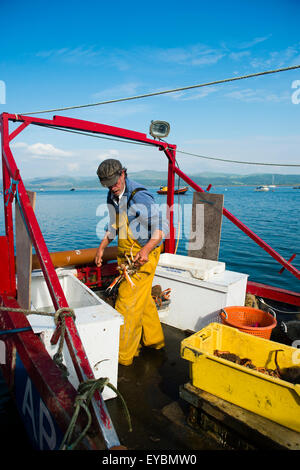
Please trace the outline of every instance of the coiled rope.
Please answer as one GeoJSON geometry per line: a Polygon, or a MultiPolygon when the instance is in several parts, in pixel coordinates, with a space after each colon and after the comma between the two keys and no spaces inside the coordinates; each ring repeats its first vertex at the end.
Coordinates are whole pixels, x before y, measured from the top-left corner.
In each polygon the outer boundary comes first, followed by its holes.
{"type": "MultiPolygon", "coordinates": [[[[121,400],[129,426],[129,431],[132,431],[131,419],[127,405],[121,393],[109,382],[109,378],[102,378],[96,379],[91,379],[84,382],[80,383],[78,387],[74,405],[75,409],[69,425],[60,447],[60,450],[73,450],[86,435],[92,423],[92,416],[89,407],[90,402],[95,392],[98,390],[102,392],[105,386],[111,388],[121,400]],[[87,416],[87,424],[78,437],[72,443],[71,441],[75,428],[79,413],[82,408],[87,416]]],[[[67,307],[60,308],[54,313],[43,311],[37,311],[28,309],[5,307],[0,305],[0,311],[14,312],[21,313],[28,315],[32,314],[44,316],[52,316],[56,325],[60,324],[60,339],[58,349],[53,358],[53,360],[60,369],[63,375],[67,378],[69,373],[66,367],[63,363],[63,356],[62,352],[63,348],[66,328],[65,320],[67,316],[71,316],[75,321],[76,317],[74,311],[67,307]]],[[[6,333],[10,333],[9,329],[6,333]]]]}
{"type": "Polygon", "coordinates": [[[60,324],[60,336],[59,343],[57,351],[53,356],[53,360],[56,364],[61,370],[64,376],[67,377],[69,373],[66,367],[63,363],[63,356],[62,352],[64,343],[66,326],[65,321],[66,317],[69,316],[75,320],[76,318],[74,311],[68,307],[63,307],[59,309],[54,313],[45,311],[39,311],[27,309],[6,307],[0,305],[0,311],[14,312],[21,313],[28,315],[35,314],[33,315],[48,316],[52,316],[56,325],[60,324]]]}
{"type": "Polygon", "coordinates": [[[77,390],[77,394],[74,405],[75,409],[74,413],[60,447],[60,450],[74,450],[87,433],[92,423],[92,416],[89,409],[89,405],[94,394],[98,390],[102,392],[105,386],[111,388],[117,395],[121,399],[129,426],[130,433],[132,430],[131,420],[128,408],[124,399],[119,391],[110,383],[108,378],[91,379],[81,383],[80,383],[77,390]],[[87,416],[87,423],[85,427],[76,439],[72,443],[71,440],[79,413],[81,409],[84,410],[87,416]]]}

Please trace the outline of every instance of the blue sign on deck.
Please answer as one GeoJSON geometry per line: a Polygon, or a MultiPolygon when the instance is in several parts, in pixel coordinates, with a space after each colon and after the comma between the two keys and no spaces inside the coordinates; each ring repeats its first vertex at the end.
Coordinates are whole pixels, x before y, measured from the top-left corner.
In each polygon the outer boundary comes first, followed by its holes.
{"type": "Polygon", "coordinates": [[[34,448],[41,450],[53,450],[58,449],[63,437],[61,431],[42,399],[39,393],[30,378],[18,354],[16,358],[15,379],[15,393],[18,411],[24,423],[28,435],[34,448]]]}

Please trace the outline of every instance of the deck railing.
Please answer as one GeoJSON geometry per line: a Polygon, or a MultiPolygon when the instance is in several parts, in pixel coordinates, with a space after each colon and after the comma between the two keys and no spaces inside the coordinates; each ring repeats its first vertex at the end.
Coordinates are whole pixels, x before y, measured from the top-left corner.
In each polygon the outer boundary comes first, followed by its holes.
{"type": "MultiPolygon", "coordinates": [[[[17,167],[9,144],[13,138],[32,122],[31,118],[25,120],[16,130],[9,134],[9,121],[19,121],[18,117],[4,113],[1,117],[0,123],[2,142],[3,193],[4,199],[5,225],[5,234],[8,250],[8,263],[5,275],[9,276],[9,282],[6,288],[5,295],[16,296],[13,220],[12,213],[12,204],[15,196],[26,228],[39,260],[40,264],[55,310],[69,307],[42,234],[19,171],[17,167]]],[[[65,339],[78,379],[80,383],[95,378],[72,316],[66,316],[65,321],[65,339]]],[[[100,392],[96,391],[92,400],[92,406],[104,438],[107,448],[121,445],[100,392]]],[[[55,344],[58,340],[60,331],[59,324],[50,342],[55,344]]]]}

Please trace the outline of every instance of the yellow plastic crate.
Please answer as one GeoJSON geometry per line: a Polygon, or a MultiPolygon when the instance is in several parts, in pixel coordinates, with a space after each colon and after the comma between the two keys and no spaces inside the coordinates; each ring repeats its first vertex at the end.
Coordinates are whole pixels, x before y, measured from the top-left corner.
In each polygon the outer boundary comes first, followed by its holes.
{"type": "Polygon", "coordinates": [[[239,406],[296,431],[300,432],[300,384],[295,385],[283,380],[272,377],[213,355],[215,350],[228,351],[237,355],[241,358],[249,358],[256,367],[262,367],[270,369],[276,369],[274,359],[276,350],[282,348],[283,352],[278,353],[279,368],[289,367],[297,365],[300,367],[300,350],[292,347],[241,332],[237,329],[217,323],[212,323],[205,328],[182,341],[181,346],[181,356],[190,362],[190,377],[194,386],[239,406]]]}

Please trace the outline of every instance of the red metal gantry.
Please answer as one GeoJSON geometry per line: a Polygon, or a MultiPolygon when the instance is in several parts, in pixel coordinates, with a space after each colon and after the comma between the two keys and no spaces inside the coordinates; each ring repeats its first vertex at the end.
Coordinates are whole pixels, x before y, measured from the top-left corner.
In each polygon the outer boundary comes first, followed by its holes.
{"type": "MultiPolygon", "coordinates": [[[[3,274],[0,288],[2,304],[14,308],[18,307],[16,300],[16,283],[14,253],[14,240],[12,210],[12,203],[15,195],[16,196],[25,224],[39,260],[40,264],[55,310],[69,307],[68,305],[38,223],[31,205],[19,171],[10,148],[10,142],[30,124],[66,129],[70,129],[115,136],[135,141],[151,144],[165,151],[170,163],[173,164],[174,158],[172,153],[176,147],[147,138],[146,134],[96,123],[58,116],[54,116],[52,120],[3,113],[0,120],[2,144],[3,189],[5,220],[5,236],[0,238],[0,247],[5,257],[5,264],[0,264],[3,274]],[[22,123],[13,132],[9,133],[9,121],[22,123]]],[[[89,379],[95,379],[88,361],[75,324],[72,317],[65,317],[66,327],[65,339],[80,383],[89,379]]],[[[98,421],[107,449],[117,448],[120,444],[100,392],[96,391],[92,403],[93,409],[98,421]]],[[[51,388],[45,396],[46,401],[51,391],[54,398],[58,398],[58,391],[54,384],[49,384],[49,362],[47,368],[40,367],[41,360],[34,362],[31,351],[20,346],[22,353],[22,360],[35,380],[39,389],[51,388]]],[[[1,315],[1,326],[7,329],[29,326],[27,319],[11,311],[9,315],[1,315]]],[[[172,238],[167,249],[171,251],[174,250],[174,232],[171,228],[172,238]]],[[[18,344],[29,338],[20,333],[16,335],[18,344]]],[[[59,405],[68,408],[69,400],[62,399],[59,405]]],[[[51,341],[54,345],[58,339],[58,327],[51,341]]],[[[31,335],[29,343],[37,342],[31,331],[25,333],[31,335]]],[[[170,211],[169,217],[173,228],[173,212],[170,211]]],[[[65,421],[62,427],[66,427],[65,421]]]]}
{"type": "MultiPolygon", "coordinates": [[[[3,192],[5,207],[5,236],[0,237],[0,268],[3,273],[5,268],[6,275],[1,277],[0,293],[3,302],[12,307],[17,305],[15,300],[16,294],[16,283],[14,253],[14,241],[12,211],[12,201],[16,195],[26,226],[39,260],[55,309],[69,308],[38,223],[31,205],[19,171],[10,148],[11,141],[30,124],[54,128],[78,130],[91,133],[107,135],[149,144],[164,152],[168,159],[168,177],[167,216],[170,227],[170,232],[165,244],[165,251],[171,253],[175,251],[174,207],[175,173],[199,193],[205,191],[180,170],[176,164],[176,146],[162,141],[150,139],[145,134],[138,132],[88,121],[59,116],[55,116],[51,119],[43,119],[27,116],[4,113],[0,117],[0,123],[2,142],[3,192]],[[9,133],[9,121],[21,124],[13,132],[9,133]]],[[[75,324],[71,317],[67,317],[65,339],[80,382],[94,378],[75,324]]],[[[118,446],[119,442],[113,426],[100,393],[96,392],[93,402],[93,408],[98,420],[107,448],[118,446]]],[[[222,213],[276,260],[300,280],[300,273],[290,262],[286,260],[238,219],[224,208],[222,213]]],[[[11,312],[9,321],[7,315],[7,326],[11,327],[28,325],[27,319],[17,317],[11,312]]],[[[37,371],[35,366],[31,361],[31,365],[36,372],[37,381],[43,381],[43,370],[37,371]]],[[[294,299],[294,305],[300,305],[300,298],[290,294],[286,297],[294,299]]],[[[57,334],[51,339],[54,343],[58,339],[57,334]]],[[[285,294],[281,292],[281,300],[285,299],[285,294]]],[[[251,290],[255,291],[254,282],[251,290]]],[[[27,332],[23,335],[33,333],[27,332]]]]}

